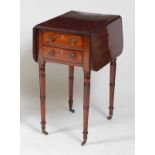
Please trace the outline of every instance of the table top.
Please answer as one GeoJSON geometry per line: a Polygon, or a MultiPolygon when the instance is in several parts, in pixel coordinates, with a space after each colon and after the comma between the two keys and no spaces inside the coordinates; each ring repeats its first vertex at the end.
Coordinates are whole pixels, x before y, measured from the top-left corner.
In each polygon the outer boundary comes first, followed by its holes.
{"type": "Polygon", "coordinates": [[[37,25],[33,28],[33,57],[35,61],[38,61],[39,57],[38,51],[40,51],[40,58],[42,55],[42,63],[46,56],[46,61],[52,61],[57,60],[58,63],[64,63],[72,65],[86,66],[92,70],[97,71],[106,65],[110,62],[114,61],[122,52],[123,46],[123,37],[122,22],[122,18],[118,15],[107,15],[94,13],[90,13],[75,11],[70,11],[66,13],[49,20],[41,23],[37,25]],[[51,56],[55,53],[55,56],[51,56]],[[75,59],[74,54],[76,57],[75,59]]]}
{"type": "Polygon", "coordinates": [[[90,13],[75,11],[70,11],[66,13],[44,22],[37,25],[36,26],[37,28],[47,30],[55,31],[59,31],[69,33],[84,34],[88,34],[88,35],[94,32],[100,28],[105,26],[116,20],[121,17],[118,15],[106,15],[102,14],[90,13]]]}

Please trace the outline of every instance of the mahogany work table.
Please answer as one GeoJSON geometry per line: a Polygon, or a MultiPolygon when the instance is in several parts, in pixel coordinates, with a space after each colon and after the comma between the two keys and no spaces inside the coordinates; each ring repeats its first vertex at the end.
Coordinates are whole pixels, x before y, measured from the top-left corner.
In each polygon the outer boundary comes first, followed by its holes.
{"type": "Polygon", "coordinates": [[[46,120],[45,119],[45,100],[46,96],[45,91],[45,62],[52,62],[69,65],[69,111],[74,112],[72,108],[73,102],[73,88],[74,70],[74,66],[79,66],[83,68],[84,75],[83,106],[83,137],[82,146],[86,143],[87,139],[88,129],[89,102],[90,86],[90,80],[91,70],[97,71],[99,70],[109,63],[110,63],[110,79],[109,116],[107,117],[109,120],[112,118],[114,106],[113,107],[114,95],[115,78],[116,68],[116,59],[122,52],[123,45],[122,26],[122,20],[120,16],[116,15],[105,15],[101,14],[89,13],[75,11],[71,11],[66,13],[55,18],[49,20],[37,25],[33,29],[33,59],[38,63],[39,67],[40,94],[41,110],[41,125],[43,134],[47,135],[48,133],[45,129],[46,120]]]}

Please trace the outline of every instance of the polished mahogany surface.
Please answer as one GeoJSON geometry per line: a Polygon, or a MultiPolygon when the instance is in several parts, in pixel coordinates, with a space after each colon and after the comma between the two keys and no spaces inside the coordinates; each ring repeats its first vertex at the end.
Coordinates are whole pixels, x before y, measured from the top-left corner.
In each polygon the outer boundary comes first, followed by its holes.
{"type": "Polygon", "coordinates": [[[37,25],[38,28],[46,30],[57,31],[65,32],[70,33],[84,34],[88,34],[92,33],[97,30],[101,27],[105,26],[109,24],[115,20],[121,17],[117,15],[106,15],[93,13],[89,13],[76,11],[70,11],[57,17],[49,20],[37,25]]]}
{"type": "Polygon", "coordinates": [[[63,46],[75,48],[80,49],[82,49],[82,37],[80,35],[66,34],[55,32],[47,31],[49,32],[44,32],[43,35],[43,39],[44,45],[50,46],[51,45],[60,46],[64,47],[63,46]]]}
{"type": "Polygon", "coordinates": [[[67,62],[65,63],[69,62],[78,63],[82,65],[82,53],[81,51],[73,50],[69,50],[60,48],[50,47],[44,47],[43,50],[43,55],[45,60],[50,61],[55,60],[63,62],[67,62]]]}
{"type": "Polygon", "coordinates": [[[122,53],[123,46],[122,25],[122,20],[120,16],[116,15],[108,15],[89,13],[74,11],[70,11],[66,13],[57,17],[44,22],[35,26],[33,30],[33,57],[36,62],[38,59],[38,47],[37,40],[38,32],[41,31],[43,32],[43,44],[46,46],[52,46],[64,48],[69,48],[77,50],[82,50],[83,48],[83,36],[88,36],[90,41],[91,46],[90,47],[90,55],[91,59],[90,62],[90,66],[92,70],[97,71],[113,60],[122,53]]]}
{"type": "Polygon", "coordinates": [[[115,86],[116,64],[116,58],[122,53],[123,47],[123,40],[122,19],[119,15],[106,15],[93,13],[89,13],[74,11],[69,11],[69,12],[44,22],[37,25],[33,29],[33,59],[38,63],[39,67],[40,96],[41,110],[41,125],[43,134],[47,135],[49,133],[45,130],[46,124],[46,112],[45,108],[46,96],[45,85],[46,79],[45,68],[46,62],[50,62],[68,65],[69,67],[69,110],[74,113],[73,104],[73,91],[74,69],[75,66],[80,66],[83,70],[84,74],[83,95],[83,139],[82,146],[86,143],[87,139],[88,129],[89,105],[90,88],[91,70],[97,71],[99,70],[109,63],[110,63],[110,73],[109,96],[109,111],[108,120],[112,119],[114,106],[114,90],[115,86]]]}

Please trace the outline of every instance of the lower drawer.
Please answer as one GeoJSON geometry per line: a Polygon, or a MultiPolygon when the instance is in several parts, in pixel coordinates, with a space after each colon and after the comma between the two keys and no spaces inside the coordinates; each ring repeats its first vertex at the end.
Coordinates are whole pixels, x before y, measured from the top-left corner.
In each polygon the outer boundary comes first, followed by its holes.
{"type": "Polygon", "coordinates": [[[61,61],[74,63],[78,63],[82,64],[82,51],[72,50],[63,49],[59,48],[49,47],[43,47],[44,58],[50,60],[57,60],[61,61]]]}

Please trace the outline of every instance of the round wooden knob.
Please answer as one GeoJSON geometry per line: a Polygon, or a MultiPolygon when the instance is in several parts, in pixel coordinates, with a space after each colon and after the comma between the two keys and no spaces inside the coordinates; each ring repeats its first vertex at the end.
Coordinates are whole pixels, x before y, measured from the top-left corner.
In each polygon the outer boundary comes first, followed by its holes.
{"type": "Polygon", "coordinates": [[[55,55],[55,51],[53,50],[52,50],[48,52],[48,55],[53,56],[55,55]]]}
{"type": "Polygon", "coordinates": [[[70,58],[71,58],[75,59],[76,57],[76,53],[72,53],[70,54],[70,58]]]}
{"type": "Polygon", "coordinates": [[[77,41],[77,39],[75,38],[71,38],[70,37],[69,42],[71,45],[76,45],[77,41]]]}
{"type": "Polygon", "coordinates": [[[50,35],[48,37],[49,42],[50,41],[55,41],[56,38],[54,37],[56,36],[50,35]]]}

